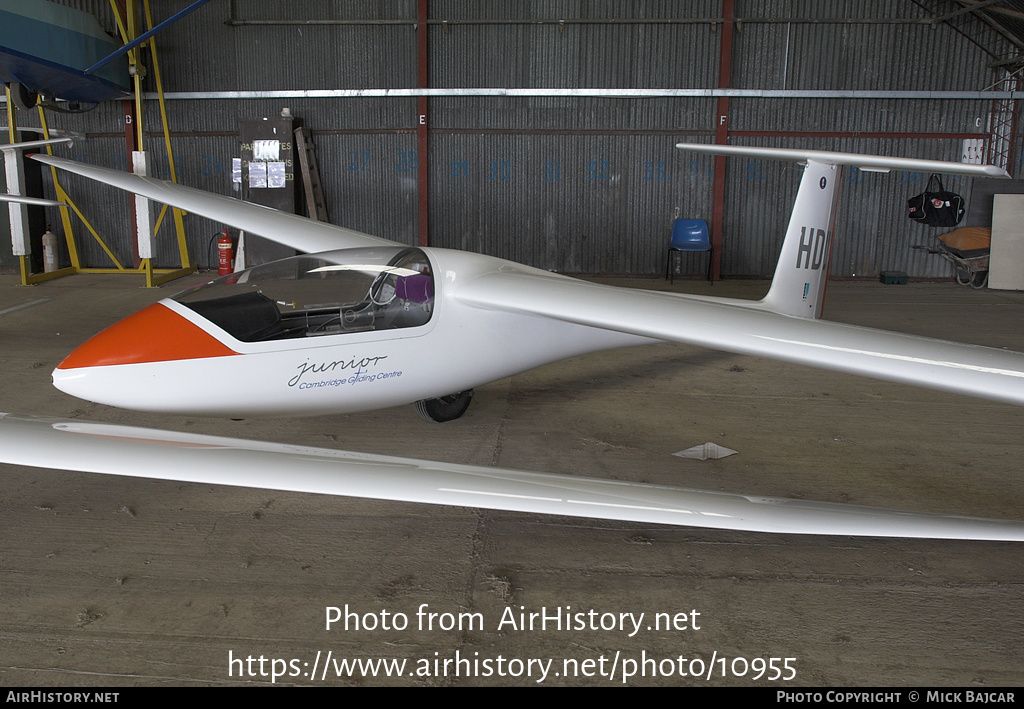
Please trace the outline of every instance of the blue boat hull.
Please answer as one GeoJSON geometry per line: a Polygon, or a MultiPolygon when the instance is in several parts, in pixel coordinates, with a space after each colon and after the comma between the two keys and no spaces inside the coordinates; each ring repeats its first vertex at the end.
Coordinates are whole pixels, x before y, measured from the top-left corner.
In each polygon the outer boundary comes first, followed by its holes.
{"type": "Polygon", "coordinates": [[[130,84],[126,59],[122,57],[103,67],[94,74],[86,75],[84,70],[120,47],[120,43],[103,32],[95,17],[80,11],[38,0],[8,0],[0,11],[0,80],[6,83],[19,83],[30,90],[51,97],[79,103],[92,103],[128,97],[130,84]]]}

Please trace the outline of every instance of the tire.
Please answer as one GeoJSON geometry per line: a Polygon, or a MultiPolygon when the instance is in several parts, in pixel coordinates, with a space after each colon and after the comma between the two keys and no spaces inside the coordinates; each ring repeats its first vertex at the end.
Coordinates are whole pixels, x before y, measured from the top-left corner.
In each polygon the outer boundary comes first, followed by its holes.
{"type": "Polygon", "coordinates": [[[30,110],[34,109],[38,98],[38,94],[26,88],[23,84],[16,82],[11,82],[9,86],[11,97],[14,104],[18,109],[25,110],[30,110]]]}
{"type": "Polygon", "coordinates": [[[417,401],[415,405],[417,412],[424,418],[433,422],[441,423],[451,421],[459,418],[465,413],[475,392],[471,389],[442,397],[417,401]]]}

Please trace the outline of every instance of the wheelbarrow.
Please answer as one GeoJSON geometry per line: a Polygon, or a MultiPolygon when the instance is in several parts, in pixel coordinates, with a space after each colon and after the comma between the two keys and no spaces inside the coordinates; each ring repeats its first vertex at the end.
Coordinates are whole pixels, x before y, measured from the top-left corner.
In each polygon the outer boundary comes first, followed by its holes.
{"type": "Polygon", "coordinates": [[[936,246],[914,245],[913,249],[924,249],[930,254],[938,255],[952,265],[957,283],[977,289],[984,288],[988,283],[991,233],[988,229],[970,227],[958,229],[939,236],[940,243],[936,246]]]}

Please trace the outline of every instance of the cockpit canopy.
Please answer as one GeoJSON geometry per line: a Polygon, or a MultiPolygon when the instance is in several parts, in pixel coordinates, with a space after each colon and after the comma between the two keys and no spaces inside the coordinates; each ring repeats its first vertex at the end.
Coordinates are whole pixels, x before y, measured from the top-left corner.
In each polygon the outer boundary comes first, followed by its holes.
{"type": "Polygon", "coordinates": [[[434,300],[433,273],[426,255],[420,249],[403,247],[381,248],[373,247],[294,257],[255,267],[223,277],[179,294],[174,299],[215,324],[240,341],[255,342],[415,327],[426,324],[432,316],[434,300]]]}

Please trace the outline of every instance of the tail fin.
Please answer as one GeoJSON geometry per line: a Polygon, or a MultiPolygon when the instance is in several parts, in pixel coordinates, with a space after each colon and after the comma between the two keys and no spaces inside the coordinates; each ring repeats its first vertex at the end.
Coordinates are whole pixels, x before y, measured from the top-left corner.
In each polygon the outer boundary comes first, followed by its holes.
{"type": "Polygon", "coordinates": [[[809,318],[820,318],[823,303],[831,251],[834,219],[841,167],[837,165],[808,161],[805,167],[771,286],[762,303],[766,308],[775,312],[809,318]]]}
{"type": "Polygon", "coordinates": [[[765,310],[806,318],[820,318],[823,302],[833,235],[833,224],[842,166],[854,166],[866,171],[887,172],[892,169],[1009,178],[1008,172],[995,166],[853,154],[824,151],[780,149],[725,145],[679,144],[678,148],[705,153],[787,160],[803,163],[805,167],[770,290],[760,304],[765,310]]]}

